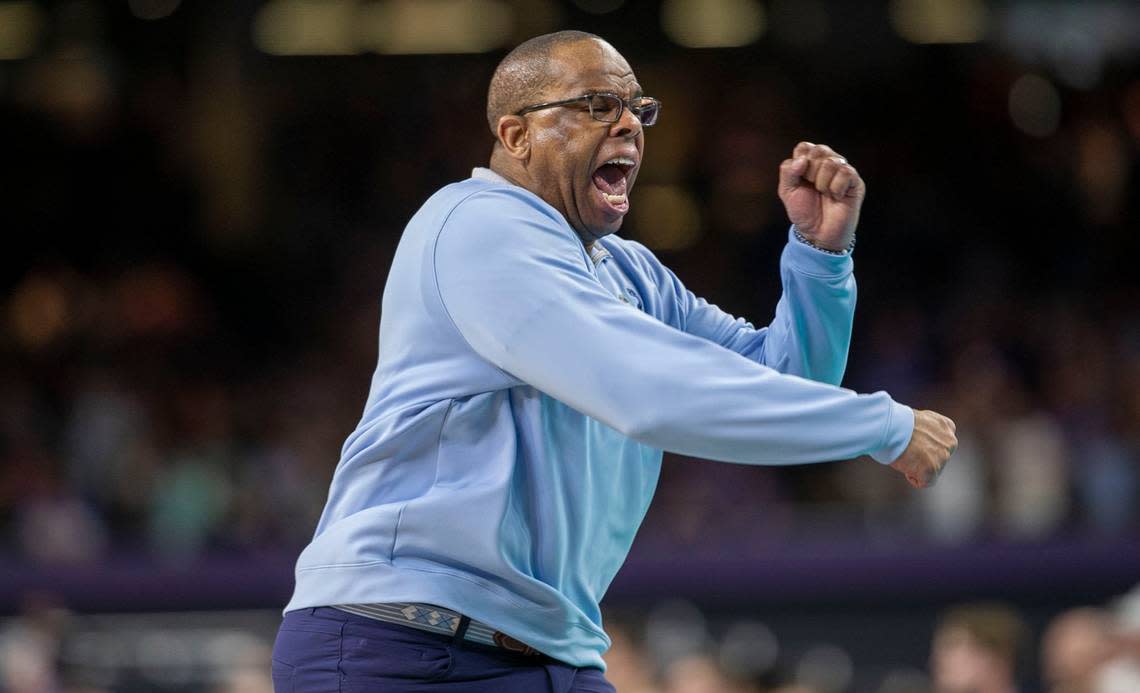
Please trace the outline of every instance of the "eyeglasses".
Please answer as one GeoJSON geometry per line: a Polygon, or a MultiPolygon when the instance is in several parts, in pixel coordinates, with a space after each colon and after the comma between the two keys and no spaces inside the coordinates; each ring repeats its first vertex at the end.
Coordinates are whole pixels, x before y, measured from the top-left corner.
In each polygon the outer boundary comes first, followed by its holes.
{"type": "Polygon", "coordinates": [[[656,98],[641,96],[626,100],[615,94],[609,93],[590,93],[579,97],[529,106],[518,110],[514,115],[523,115],[534,111],[571,105],[577,103],[586,103],[591,117],[595,120],[607,123],[617,123],[623,114],[623,108],[628,108],[632,114],[638,118],[644,128],[656,124],[662,104],[656,98]]]}

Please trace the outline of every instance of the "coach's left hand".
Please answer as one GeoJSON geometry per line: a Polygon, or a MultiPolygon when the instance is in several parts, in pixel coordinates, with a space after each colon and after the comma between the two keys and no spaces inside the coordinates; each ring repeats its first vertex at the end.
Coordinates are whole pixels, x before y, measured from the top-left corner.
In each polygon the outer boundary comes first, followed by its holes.
{"type": "Polygon", "coordinates": [[[866,189],[864,182],[854,167],[827,145],[800,142],[795,148],[791,158],[781,162],[778,193],[785,206],[790,220],[804,236],[820,247],[835,250],[844,250],[848,248],[854,235],[866,189]]]}

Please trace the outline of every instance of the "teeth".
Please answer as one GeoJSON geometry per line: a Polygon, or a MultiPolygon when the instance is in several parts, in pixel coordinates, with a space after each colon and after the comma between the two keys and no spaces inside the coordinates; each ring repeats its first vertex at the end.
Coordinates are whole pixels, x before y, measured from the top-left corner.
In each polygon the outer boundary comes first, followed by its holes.
{"type": "Polygon", "coordinates": [[[627,200],[627,195],[613,195],[603,192],[602,194],[606,201],[612,204],[617,205],[625,203],[627,200]]]}
{"type": "Polygon", "coordinates": [[[610,164],[628,166],[632,166],[636,163],[630,158],[626,157],[615,157],[605,162],[606,165],[610,164]]]}

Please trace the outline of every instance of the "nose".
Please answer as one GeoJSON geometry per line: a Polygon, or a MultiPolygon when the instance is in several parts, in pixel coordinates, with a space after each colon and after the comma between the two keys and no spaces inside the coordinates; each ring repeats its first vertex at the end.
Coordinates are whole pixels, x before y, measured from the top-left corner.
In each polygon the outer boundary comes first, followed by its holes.
{"type": "Polygon", "coordinates": [[[639,118],[627,107],[623,107],[619,119],[611,125],[611,136],[620,137],[635,137],[641,133],[642,129],[642,125],[639,118]]]}

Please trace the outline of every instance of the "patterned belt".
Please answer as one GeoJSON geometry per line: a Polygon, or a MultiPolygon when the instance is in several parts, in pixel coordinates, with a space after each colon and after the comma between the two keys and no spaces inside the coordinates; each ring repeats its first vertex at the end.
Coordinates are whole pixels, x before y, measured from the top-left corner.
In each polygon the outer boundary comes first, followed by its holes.
{"type": "Polygon", "coordinates": [[[366,604],[337,605],[333,608],[372,619],[396,624],[445,635],[455,636],[462,627],[462,637],[468,641],[501,648],[512,652],[529,656],[542,655],[539,651],[486,624],[466,617],[459,613],[442,607],[419,603],[380,603],[366,604]]]}

